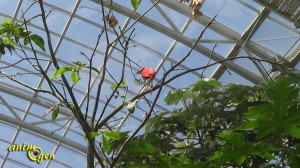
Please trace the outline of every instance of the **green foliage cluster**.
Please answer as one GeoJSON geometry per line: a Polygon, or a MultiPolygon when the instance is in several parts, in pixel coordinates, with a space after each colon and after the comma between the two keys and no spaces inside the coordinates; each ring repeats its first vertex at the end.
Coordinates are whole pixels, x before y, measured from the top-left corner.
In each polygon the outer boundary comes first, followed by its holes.
{"type": "Polygon", "coordinates": [[[0,26],[0,54],[5,54],[5,49],[9,50],[9,52],[12,52],[15,48],[16,45],[20,45],[20,44],[24,45],[28,45],[32,41],[41,49],[45,52],[44,40],[38,35],[34,34],[23,27],[19,24],[13,22],[15,21],[4,18],[2,19],[3,23],[0,26]],[[22,39],[23,40],[23,44],[19,41],[22,39]]]}
{"type": "MultiPolygon", "coordinates": [[[[93,139],[99,136],[101,137],[101,142],[100,146],[103,150],[103,152],[107,155],[114,155],[116,151],[118,151],[122,146],[128,136],[128,132],[124,132],[122,133],[118,131],[101,130],[103,131],[95,132],[90,132],[88,135],[90,139],[93,139]]],[[[88,139],[87,135],[86,137],[85,135],[84,140],[87,141],[88,139]]],[[[109,160],[104,160],[107,161],[109,160]]]]}
{"type": "Polygon", "coordinates": [[[67,72],[71,72],[71,74],[70,76],[73,82],[73,83],[77,83],[80,80],[79,75],[79,71],[82,71],[89,68],[97,73],[100,73],[97,68],[93,67],[91,67],[82,62],[78,61],[72,63],[75,65],[69,66],[63,66],[58,69],[52,73],[52,75],[48,78],[51,80],[62,75],[67,72]]]}
{"type": "Polygon", "coordinates": [[[300,144],[299,138],[300,130],[299,82],[287,77],[284,77],[271,83],[262,83],[252,87],[235,84],[224,85],[214,80],[202,80],[186,88],[170,91],[165,98],[165,102],[170,105],[182,103],[183,107],[170,112],[162,112],[157,114],[147,122],[144,134],[138,136],[132,141],[119,162],[120,167],[200,167],[220,167],[224,166],[241,167],[298,167],[300,164],[299,150],[300,144]]]}
{"type": "Polygon", "coordinates": [[[126,95],[127,94],[123,95],[120,96],[120,91],[118,90],[123,89],[127,89],[126,81],[127,80],[123,79],[120,84],[116,83],[113,83],[110,87],[111,90],[115,91],[114,99],[115,98],[116,100],[119,96],[124,100],[125,100],[126,96],[126,95]]]}

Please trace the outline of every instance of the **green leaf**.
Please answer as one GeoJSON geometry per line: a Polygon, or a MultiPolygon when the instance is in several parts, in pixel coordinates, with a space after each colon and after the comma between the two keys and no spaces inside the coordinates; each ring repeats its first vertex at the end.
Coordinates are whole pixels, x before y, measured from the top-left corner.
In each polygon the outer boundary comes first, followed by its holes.
{"type": "Polygon", "coordinates": [[[298,168],[300,164],[300,160],[299,156],[292,156],[288,159],[289,165],[290,167],[293,168],[298,168]]]}
{"type": "MultiPolygon", "coordinates": [[[[222,85],[221,83],[213,79],[204,79],[206,80],[201,80],[191,86],[194,86],[192,87],[192,91],[209,91],[216,90],[220,90],[220,89],[222,85]]],[[[206,92],[202,92],[204,93],[206,92]]]]}
{"type": "Polygon", "coordinates": [[[151,165],[147,164],[149,163],[137,162],[130,162],[126,163],[126,168],[151,168],[151,165]]]}
{"type": "Polygon", "coordinates": [[[220,152],[218,151],[216,152],[215,152],[213,156],[209,158],[209,161],[213,161],[222,157],[224,155],[220,152]]]}
{"type": "Polygon", "coordinates": [[[109,139],[105,136],[102,136],[102,143],[104,151],[108,154],[112,153],[111,152],[110,143],[109,139]]]}
{"type": "Polygon", "coordinates": [[[131,0],[132,7],[136,10],[137,9],[139,4],[139,0],[131,0]]]}
{"type": "Polygon", "coordinates": [[[123,137],[121,133],[117,131],[106,131],[108,132],[104,132],[104,135],[110,139],[115,140],[121,140],[123,137]]]}
{"type": "Polygon", "coordinates": [[[299,97],[299,89],[295,88],[295,86],[291,86],[292,83],[290,79],[286,77],[283,77],[268,88],[266,92],[270,100],[274,102],[275,110],[276,115],[278,119],[282,120],[286,114],[287,111],[284,111],[293,101],[298,95],[299,97]]]}
{"type": "Polygon", "coordinates": [[[144,142],[138,141],[140,142],[131,143],[128,148],[128,153],[134,155],[150,155],[155,153],[156,152],[156,148],[150,144],[146,142],[144,142]]]}
{"type": "Polygon", "coordinates": [[[13,39],[7,37],[3,37],[2,40],[4,44],[12,46],[15,46],[15,41],[14,43],[13,39]]]}
{"type": "Polygon", "coordinates": [[[234,159],[235,161],[238,165],[239,166],[241,166],[244,162],[246,159],[246,155],[241,155],[239,156],[234,159]]]}
{"type": "Polygon", "coordinates": [[[96,132],[90,132],[89,134],[90,138],[92,138],[96,137],[100,135],[100,133],[96,132]]]}
{"type": "Polygon", "coordinates": [[[31,35],[29,36],[32,41],[34,41],[34,43],[38,46],[45,52],[44,40],[38,35],[34,34],[35,35],[31,35]]]}
{"type": "Polygon", "coordinates": [[[75,105],[73,103],[69,103],[70,107],[71,105],[72,110],[74,110],[75,112],[76,108],[75,105]]]}
{"type": "Polygon", "coordinates": [[[298,138],[300,138],[300,128],[298,126],[294,125],[292,125],[284,127],[284,130],[285,132],[293,137],[298,138]]]}
{"type": "Polygon", "coordinates": [[[99,74],[100,74],[100,72],[97,68],[93,67],[90,67],[90,68],[99,74]]]}
{"type": "Polygon", "coordinates": [[[253,130],[253,129],[262,127],[262,124],[257,121],[248,121],[248,122],[244,124],[237,128],[235,129],[238,130],[253,130]]]}
{"type": "Polygon", "coordinates": [[[79,67],[85,67],[86,65],[87,64],[80,61],[75,61],[77,62],[71,62],[74,64],[78,66],[79,67]]]}
{"type": "Polygon", "coordinates": [[[274,119],[275,116],[271,114],[273,114],[273,109],[271,105],[259,105],[261,106],[256,106],[250,107],[247,113],[246,114],[248,120],[247,123],[244,124],[236,129],[237,130],[252,130],[256,128],[265,127],[275,127],[280,123],[275,122],[274,119]]]}
{"type": "Polygon", "coordinates": [[[79,77],[77,72],[76,71],[72,71],[71,76],[72,81],[75,83],[77,83],[79,81],[79,77]]]}
{"type": "Polygon", "coordinates": [[[5,18],[2,18],[2,21],[6,24],[13,24],[13,20],[5,18]]]}
{"type": "Polygon", "coordinates": [[[51,76],[48,78],[51,80],[55,78],[57,76],[61,76],[63,74],[63,70],[61,69],[57,69],[57,70],[53,72],[51,76]]]}
{"type": "Polygon", "coordinates": [[[4,42],[3,44],[1,37],[0,40],[0,54],[4,54],[3,55],[5,54],[5,49],[4,42]]]}
{"type": "Polygon", "coordinates": [[[261,157],[264,158],[272,160],[276,160],[276,159],[272,153],[275,151],[279,150],[274,147],[266,144],[267,143],[261,142],[259,142],[255,144],[252,149],[249,150],[251,155],[256,155],[261,157]]]}
{"type": "Polygon", "coordinates": [[[52,115],[52,120],[55,120],[57,118],[59,111],[59,107],[58,106],[53,110],[52,115]]]}
{"type": "Polygon", "coordinates": [[[73,70],[77,69],[71,66],[63,66],[59,68],[62,70],[62,73],[71,71],[75,71],[73,70]]]}
{"type": "Polygon", "coordinates": [[[123,79],[121,84],[125,86],[126,85],[126,81],[127,80],[123,79]]]}
{"type": "Polygon", "coordinates": [[[180,90],[173,90],[169,91],[167,95],[165,97],[165,99],[164,99],[167,105],[177,105],[183,96],[183,95],[186,91],[185,90],[183,91],[179,89],[180,90]]]}
{"type": "Polygon", "coordinates": [[[111,85],[110,88],[111,90],[115,90],[117,88],[118,84],[115,83],[111,85]]]}
{"type": "Polygon", "coordinates": [[[259,131],[257,134],[255,139],[258,140],[259,140],[270,134],[273,130],[273,128],[271,127],[267,127],[263,128],[260,130],[259,131]]]}
{"type": "MultiPolygon", "coordinates": [[[[93,139],[94,138],[100,135],[100,133],[96,132],[90,132],[89,134],[89,138],[93,139]]],[[[86,142],[88,140],[87,136],[85,136],[84,139],[86,142]]]]}
{"type": "Polygon", "coordinates": [[[259,166],[261,167],[258,168],[275,168],[279,167],[277,164],[273,163],[265,163],[259,166]]]}
{"type": "Polygon", "coordinates": [[[270,118],[270,114],[273,113],[273,106],[269,105],[257,105],[259,106],[254,106],[249,108],[248,112],[246,114],[247,118],[251,119],[266,118],[270,118]]]}
{"type": "Polygon", "coordinates": [[[23,42],[25,46],[26,45],[30,43],[29,42],[28,38],[24,38],[23,42]]]}
{"type": "Polygon", "coordinates": [[[3,24],[1,24],[0,27],[0,35],[1,35],[7,32],[6,28],[1,28],[3,24]]]}

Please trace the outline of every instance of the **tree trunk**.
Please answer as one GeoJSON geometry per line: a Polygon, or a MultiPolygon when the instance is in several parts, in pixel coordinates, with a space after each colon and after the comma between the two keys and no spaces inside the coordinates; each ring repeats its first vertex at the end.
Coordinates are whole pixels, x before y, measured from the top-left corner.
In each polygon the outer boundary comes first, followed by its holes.
{"type": "MultiPolygon", "coordinates": [[[[88,140],[87,153],[87,168],[92,168],[96,167],[94,165],[95,161],[94,163],[95,154],[93,148],[94,145],[95,147],[95,138],[91,138],[91,144],[88,140]]],[[[90,131],[88,132],[92,131],[93,126],[93,122],[91,121],[92,122],[88,122],[89,129],[90,131]]]]}
{"type": "Polygon", "coordinates": [[[95,138],[91,139],[93,144],[90,144],[88,141],[87,154],[87,168],[94,168],[94,159],[95,155],[93,149],[94,144],[95,146],[95,139],[93,139],[95,138]]]}

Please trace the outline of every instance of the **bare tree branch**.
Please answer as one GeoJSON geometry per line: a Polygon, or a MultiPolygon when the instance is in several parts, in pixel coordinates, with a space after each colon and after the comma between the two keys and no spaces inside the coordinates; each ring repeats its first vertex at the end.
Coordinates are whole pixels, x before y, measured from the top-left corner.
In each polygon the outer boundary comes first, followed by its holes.
{"type": "MultiPolygon", "coordinates": [[[[91,81],[92,69],[92,65],[94,56],[99,44],[99,42],[101,38],[103,33],[104,33],[104,29],[103,28],[101,32],[98,36],[97,42],[95,47],[94,48],[93,52],[89,61],[89,73],[88,86],[87,97],[91,96],[90,95],[90,89],[91,81]]],[[[86,108],[85,119],[86,120],[89,108],[90,103],[90,99],[88,97],[87,101],[86,105],[87,104],[86,108]]]]}
{"type": "Polygon", "coordinates": [[[53,95],[52,91],[43,89],[35,88],[26,84],[26,83],[21,82],[21,81],[16,79],[10,75],[9,75],[2,71],[0,71],[0,75],[2,75],[15,82],[27,88],[36,92],[39,92],[48,93],[52,95],[53,95]]]}

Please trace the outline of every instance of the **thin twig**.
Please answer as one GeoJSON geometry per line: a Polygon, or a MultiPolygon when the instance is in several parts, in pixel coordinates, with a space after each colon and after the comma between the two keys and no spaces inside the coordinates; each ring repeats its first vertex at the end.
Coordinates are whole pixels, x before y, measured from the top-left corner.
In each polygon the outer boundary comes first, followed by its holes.
{"type": "MultiPolygon", "coordinates": [[[[212,50],[210,55],[209,60],[207,63],[207,65],[209,65],[213,54],[214,54],[214,51],[217,46],[217,44],[216,42],[212,50]]],[[[201,76],[203,76],[204,72],[206,69],[202,69],[204,70],[202,71],[201,76]]]]}
{"type": "Polygon", "coordinates": [[[73,120],[75,116],[72,117],[72,118],[67,121],[64,125],[57,129],[53,131],[52,130],[52,134],[53,134],[58,131],[65,127],[69,122],[73,120]]]}
{"type": "MultiPolygon", "coordinates": [[[[92,67],[93,59],[99,44],[101,38],[103,33],[104,33],[104,32],[103,28],[101,32],[98,36],[98,38],[92,54],[91,57],[91,59],[89,61],[89,75],[88,84],[87,97],[91,96],[90,95],[90,91],[91,89],[90,87],[91,83],[92,71],[92,67]]],[[[90,99],[88,97],[87,102],[85,117],[85,121],[87,119],[87,115],[89,110],[90,103],[90,99]]]]}
{"type": "Polygon", "coordinates": [[[128,144],[135,136],[139,131],[145,124],[147,122],[151,115],[158,99],[162,91],[163,86],[165,86],[164,84],[167,77],[169,73],[170,73],[183,62],[184,62],[192,52],[195,46],[196,46],[206,30],[212,23],[216,17],[217,15],[207,24],[207,25],[204,29],[200,34],[196,41],[195,41],[193,45],[185,56],[176,64],[167,71],[163,77],[161,81],[162,85],[159,85],[157,94],[156,95],[150,109],[146,115],[145,119],[143,121],[138,127],[132,134],[129,138],[126,139],[126,140],[118,152],[110,167],[113,168],[116,163],[123,152],[128,144]]]}

